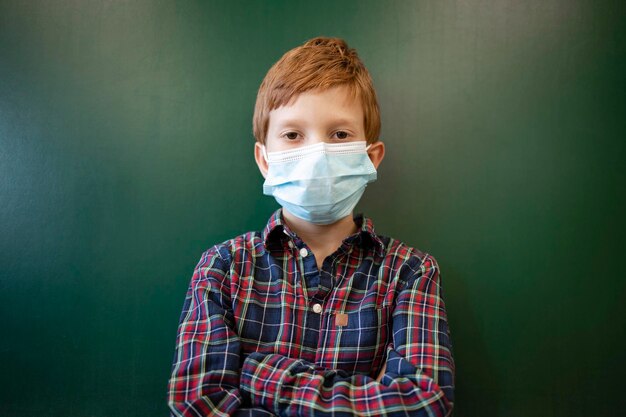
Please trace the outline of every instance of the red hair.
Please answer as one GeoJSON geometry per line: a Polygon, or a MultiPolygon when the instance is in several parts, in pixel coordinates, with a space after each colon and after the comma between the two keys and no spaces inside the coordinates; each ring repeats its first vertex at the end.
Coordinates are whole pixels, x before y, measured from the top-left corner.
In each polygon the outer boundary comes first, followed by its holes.
{"type": "Polygon", "coordinates": [[[270,111],[282,106],[287,105],[301,93],[311,90],[322,91],[335,86],[344,85],[348,87],[349,94],[352,99],[359,99],[363,107],[365,133],[368,144],[377,141],[380,133],[380,115],[376,95],[370,75],[354,49],[349,47],[345,41],[339,38],[325,37],[316,37],[307,41],[302,45],[288,51],[271,67],[262,82],[258,91],[253,118],[253,134],[258,142],[265,143],[268,129],[270,111]]]}

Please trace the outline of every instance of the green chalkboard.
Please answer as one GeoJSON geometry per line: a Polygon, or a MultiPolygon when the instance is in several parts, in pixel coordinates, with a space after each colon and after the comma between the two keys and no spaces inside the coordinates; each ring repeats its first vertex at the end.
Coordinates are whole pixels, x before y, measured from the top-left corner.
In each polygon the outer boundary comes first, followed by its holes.
{"type": "Polygon", "coordinates": [[[342,1],[185,1],[36,1],[0,0],[0,275],[1,351],[0,416],[166,416],[165,396],[179,315],[193,269],[205,249],[237,234],[261,228],[277,204],[261,193],[262,178],[253,160],[252,113],[258,87],[268,68],[286,51],[317,35],[342,37],[358,51],[374,79],[382,115],[381,138],[388,147],[377,181],[368,188],[357,209],[374,219],[376,230],[434,254],[440,264],[457,368],[455,416],[614,416],[624,412],[623,384],[625,339],[624,186],[626,107],[626,7],[619,1],[342,1]]]}

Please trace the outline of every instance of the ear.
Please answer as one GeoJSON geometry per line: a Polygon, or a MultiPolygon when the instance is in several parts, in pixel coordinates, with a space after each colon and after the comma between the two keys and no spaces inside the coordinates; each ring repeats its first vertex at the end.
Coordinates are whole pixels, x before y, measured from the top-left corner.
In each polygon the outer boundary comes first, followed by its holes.
{"type": "Polygon", "coordinates": [[[379,165],[383,159],[385,154],[385,148],[384,143],[379,140],[373,143],[372,143],[368,151],[368,155],[374,166],[377,170],[379,165]]]}
{"type": "Polygon", "coordinates": [[[255,147],[254,152],[255,160],[260,171],[264,178],[266,178],[267,177],[268,167],[267,161],[265,159],[263,153],[263,145],[259,142],[255,142],[255,147]]]}

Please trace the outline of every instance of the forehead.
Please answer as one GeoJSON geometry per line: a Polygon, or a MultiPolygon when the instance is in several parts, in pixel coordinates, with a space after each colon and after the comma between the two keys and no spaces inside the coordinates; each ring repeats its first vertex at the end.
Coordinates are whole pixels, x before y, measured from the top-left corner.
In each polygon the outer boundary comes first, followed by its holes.
{"type": "Polygon", "coordinates": [[[277,108],[269,112],[270,122],[270,126],[277,128],[287,123],[314,121],[319,122],[341,122],[353,124],[358,124],[363,122],[363,110],[359,99],[350,96],[347,86],[337,86],[324,90],[311,90],[301,93],[293,99],[286,105],[277,108]]]}

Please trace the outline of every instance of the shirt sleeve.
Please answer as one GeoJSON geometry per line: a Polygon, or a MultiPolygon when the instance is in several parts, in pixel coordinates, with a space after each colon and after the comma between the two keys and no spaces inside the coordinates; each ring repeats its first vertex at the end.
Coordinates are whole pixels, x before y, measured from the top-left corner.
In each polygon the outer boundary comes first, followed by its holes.
{"type": "Polygon", "coordinates": [[[271,416],[272,414],[259,407],[248,407],[244,403],[239,391],[240,361],[240,341],[235,331],[231,303],[229,277],[230,262],[221,255],[216,246],[204,252],[194,271],[185,299],[179,323],[171,375],[168,385],[168,404],[172,416],[271,416]]]}
{"type": "Polygon", "coordinates": [[[240,384],[243,394],[248,396],[253,404],[260,405],[282,416],[347,416],[358,415],[363,417],[378,416],[449,416],[452,412],[454,397],[454,365],[451,343],[437,262],[431,255],[425,255],[422,262],[417,262],[411,277],[398,295],[392,319],[393,339],[387,350],[387,361],[385,374],[380,383],[366,375],[351,375],[339,370],[331,370],[320,368],[311,363],[274,354],[253,353],[244,360],[240,384]]]}

